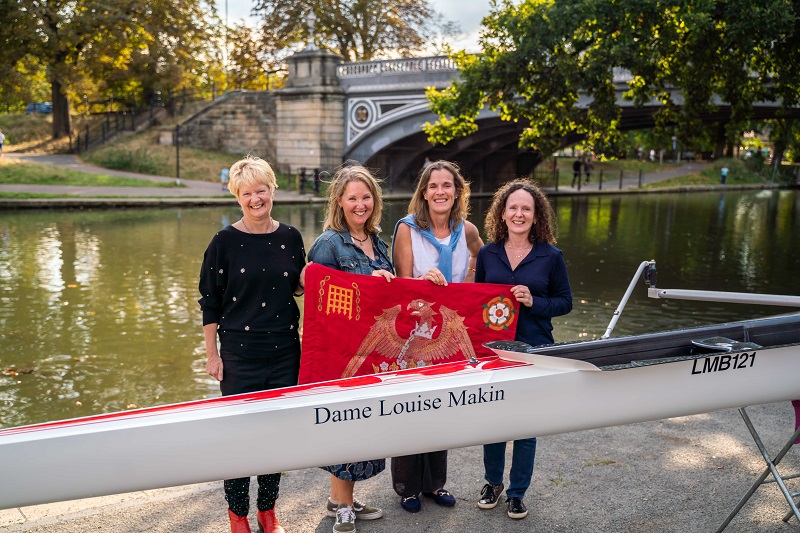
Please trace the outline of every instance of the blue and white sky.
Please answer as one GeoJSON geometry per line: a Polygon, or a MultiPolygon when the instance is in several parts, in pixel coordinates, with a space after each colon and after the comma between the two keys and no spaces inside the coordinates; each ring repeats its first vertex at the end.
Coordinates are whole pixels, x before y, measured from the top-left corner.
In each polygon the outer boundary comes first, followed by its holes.
{"type": "MultiPolygon", "coordinates": [[[[477,38],[481,20],[489,13],[489,0],[429,0],[434,8],[444,14],[446,18],[458,22],[463,33],[463,37],[450,43],[456,49],[464,48],[473,52],[478,51],[477,44],[477,38]]],[[[249,18],[251,10],[254,4],[253,0],[227,0],[227,13],[229,22],[249,18]]],[[[216,0],[220,15],[224,20],[225,14],[226,0],[216,0]]]]}

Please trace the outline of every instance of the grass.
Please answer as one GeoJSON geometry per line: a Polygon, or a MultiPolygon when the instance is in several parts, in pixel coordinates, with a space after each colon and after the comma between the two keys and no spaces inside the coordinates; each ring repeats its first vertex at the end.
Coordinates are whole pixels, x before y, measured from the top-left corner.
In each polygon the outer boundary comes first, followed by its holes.
{"type": "Polygon", "coordinates": [[[0,162],[0,183],[7,184],[80,186],[123,187],[176,187],[174,182],[159,182],[141,179],[120,177],[101,174],[91,174],[65,169],[59,167],[11,160],[4,158],[0,162]]]}
{"type": "MultiPolygon", "coordinates": [[[[126,135],[98,148],[81,155],[84,160],[103,167],[162,176],[176,176],[176,150],[174,146],[158,144],[160,132],[157,127],[144,132],[132,135],[126,135]]],[[[227,168],[244,156],[240,154],[232,154],[188,147],[180,147],[180,175],[181,179],[211,182],[219,182],[221,170],[227,168]]],[[[285,191],[289,185],[289,176],[278,174],[278,186],[285,191]]],[[[293,177],[290,190],[296,190],[293,177]]]]}
{"type": "Polygon", "coordinates": [[[584,461],[584,467],[604,466],[617,463],[616,461],[611,459],[592,459],[584,461]]]}
{"type": "Polygon", "coordinates": [[[565,479],[562,474],[561,471],[557,471],[557,475],[554,477],[550,477],[549,480],[553,483],[558,486],[565,486],[577,484],[578,482],[565,479]]]}
{"type": "Polygon", "coordinates": [[[721,159],[716,161],[708,168],[700,172],[668,179],[644,185],[643,188],[651,189],[687,186],[705,186],[721,184],[721,167],[728,166],[729,172],[726,181],[726,185],[749,184],[763,183],[767,181],[760,172],[753,170],[752,166],[740,160],[730,159],[721,159]]]}
{"type": "Polygon", "coordinates": [[[31,193],[13,192],[0,192],[0,198],[5,199],[26,199],[49,198],[66,198],[71,197],[70,195],[48,194],[31,193]]]}
{"type": "Polygon", "coordinates": [[[20,145],[25,146],[45,141],[49,139],[52,134],[52,119],[51,115],[36,114],[26,115],[23,113],[2,113],[0,116],[0,127],[6,137],[4,145],[4,151],[16,149],[20,145]]]}
{"type": "MultiPolygon", "coordinates": [[[[596,181],[599,177],[601,170],[603,173],[603,182],[612,182],[619,179],[620,171],[622,171],[625,177],[630,177],[634,175],[638,175],[640,169],[645,174],[664,170],[678,166],[676,163],[668,162],[661,164],[656,162],[623,159],[619,160],[592,161],[592,180],[596,181]]],[[[572,181],[573,175],[572,165],[576,158],[570,157],[558,157],[559,182],[568,184],[572,181]]],[[[537,169],[537,172],[547,168],[547,161],[537,169]]],[[[584,169],[582,167],[581,174],[583,176],[584,169]]]]}

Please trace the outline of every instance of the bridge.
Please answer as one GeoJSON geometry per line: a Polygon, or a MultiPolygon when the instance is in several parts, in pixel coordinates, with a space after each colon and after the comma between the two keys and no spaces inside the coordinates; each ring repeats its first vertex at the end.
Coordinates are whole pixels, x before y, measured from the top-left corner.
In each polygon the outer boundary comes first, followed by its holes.
{"type": "MultiPolygon", "coordinates": [[[[423,123],[438,120],[430,110],[424,93],[427,87],[446,88],[459,76],[455,64],[445,56],[345,63],[339,55],[309,47],[287,59],[289,70],[286,87],[275,91],[245,91],[231,95],[187,120],[181,130],[181,143],[233,152],[253,153],[266,158],[280,170],[289,173],[312,168],[329,170],[350,159],[380,170],[393,186],[408,187],[413,183],[426,157],[458,162],[467,177],[487,190],[510,178],[530,174],[540,161],[538,153],[517,147],[523,124],[501,120],[496,113],[484,108],[477,118],[478,132],[443,145],[432,146],[422,132],[423,123]]],[[[620,130],[653,127],[653,112],[662,104],[656,101],[644,106],[635,106],[621,97],[631,79],[628,71],[620,70],[613,73],[622,112],[620,130]]],[[[774,117],[775,103],[756,106],[756,118],[774,117]]],[[[728,106],[720,105],[716,113],[703,118],[725,121],[730,112],[728,106]]],[[[574,136],[563,139],[563,146],[574,144],[580,138],[574,136]]],[[[577,105],[588,105],[591,97],[582,95],[577,105]]],[[[683,99],[677,92],[672,99],[679,105],[683,99]]]]}

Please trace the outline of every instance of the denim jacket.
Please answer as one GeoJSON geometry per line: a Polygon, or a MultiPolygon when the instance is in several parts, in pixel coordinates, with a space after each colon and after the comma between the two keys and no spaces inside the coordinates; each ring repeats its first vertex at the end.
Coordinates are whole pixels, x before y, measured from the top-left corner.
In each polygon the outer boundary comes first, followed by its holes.
{"type": "Polygon", "coordinates": [[[316,239],[308,253],[308,261],[321,264],[341,271],[358,274],[370,274],[375,270],[383,269],[393,273],[393,268],[388,253],[388,245],[375,235],[370,235],[375,253],[375,261],[371,260],[361,248],[355,244],[348,231],[338,232],[328,229],[316,239]]]}

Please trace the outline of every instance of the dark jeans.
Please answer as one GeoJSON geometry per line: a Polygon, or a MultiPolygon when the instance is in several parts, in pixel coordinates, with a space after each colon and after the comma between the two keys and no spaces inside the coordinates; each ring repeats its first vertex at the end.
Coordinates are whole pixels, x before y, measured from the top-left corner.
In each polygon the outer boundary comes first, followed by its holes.
{"type": "MultiPolygon", "coordinates": [[[[299,371],[300,349],[299,345],[288,349],[267,353],[262,357],[246,357],[227,351],[224,347],[219,351],[223,362],[223,379],[220,383],[220,389],[223,396],[273,389],[297,384],[299,371]]],[[[225,497],[231,511],[239,516],[246,516],[249,511],[249,495],[250,477],[224,480],[225,497]]],[[[257,507],[261,512],[273,509],[278,496],[281,473],[274,473],[257,476],[258,486],[257,507]]],[[[235,453],[235,443],[232,443],[231,453],[235,453]]]]}
{"type": "Polygon", "coordinates": [[[417,495],[423,492],[430,492],[443,488],[447,477],[447,450],[396,457],[392,458],[391,463],[392,482],[395,492],[403,498],[417,495]]]}
{"type": "MultiPolygon", "coordinates": [[[[515,440],[513,444],[512,463],[509,478],[510,482],[506,492],[507,497],[523,498],[530,485],[534,464],[537,440],[536,438],[515,440]]],[[[486,481],[495,485],[503,482],[505,459],[506,442],[484,445],[484,455],[485,477],[486,481]]]]}

